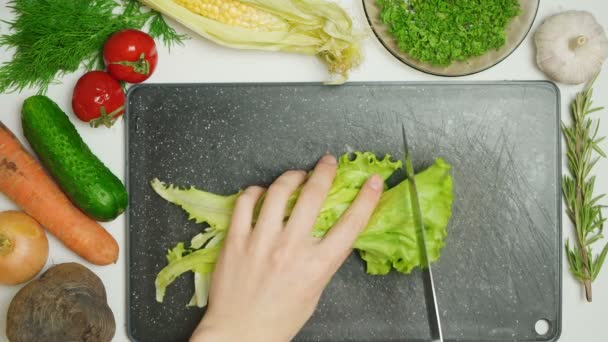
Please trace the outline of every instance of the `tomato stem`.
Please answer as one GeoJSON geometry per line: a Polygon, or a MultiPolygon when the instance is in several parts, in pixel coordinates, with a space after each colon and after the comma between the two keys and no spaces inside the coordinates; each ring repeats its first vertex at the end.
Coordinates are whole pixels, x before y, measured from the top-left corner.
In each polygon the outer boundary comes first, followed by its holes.
{"type": "Polygon", "coordinates": [[[91,127],[96,128],[103,125],[109,128],[115,123],[120,112],[124,110],[124,104],[113,111],[112,113],[107,113],[104,106],[100,107],[100,117],[92,120],[89,123],[91,127]]]}
{"type": "Polygon", "coordinates": [[[4,256],[10,253],[14,249],[14,245],[10,239],[5,235],[1,233],[0,234],[0,256],[4,256]]]}
{"type": "Polygon", "coordinates": [[[132,67],[134,72],[144,75],[149,75],[150,73],[150,66],[149,62],[145,59],[145,53],[142,53],[137,61],[125,61],[113,62],[109,64],[115,64],[132,67]]]}

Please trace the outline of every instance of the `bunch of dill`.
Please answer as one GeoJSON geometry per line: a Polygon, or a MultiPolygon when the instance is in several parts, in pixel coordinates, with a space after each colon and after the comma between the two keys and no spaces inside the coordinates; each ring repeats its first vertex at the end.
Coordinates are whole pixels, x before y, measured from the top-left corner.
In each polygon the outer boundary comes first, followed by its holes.
{"type": "Polygon", "coordinates": [[[112,0],[12,0],[8,6],[17,16],[13,22],[3,22],[10,27],[10,33],[0,37],[0,46],[14,49],[14,56],[0,68],[0,93],[22,90],[29,87],[36,88],[39,93],[45,93],[49,85],[64,75],[75,71],[83,64],[87,70],[103,68],[102,52],[103,44],[112,33],[124,29],[141,29],[149,22],[149,34],[154,38],[158,38],[166,45],[181,44],[185,36],[178,34],[167,24],[159,13],[148,10],[135,0],[116,1],[112,0]]]}

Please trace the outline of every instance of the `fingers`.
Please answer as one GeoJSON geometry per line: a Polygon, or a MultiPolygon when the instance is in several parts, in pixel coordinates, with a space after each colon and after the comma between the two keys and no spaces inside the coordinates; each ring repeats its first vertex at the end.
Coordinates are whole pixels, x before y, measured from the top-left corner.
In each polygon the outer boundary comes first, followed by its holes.
{"type": "Polygon", "coordinates": [[[336,271],[350,253],[352,246],[358,235],[364,228],[372,215],[383,191],[383,179],[378,175],[373,175],[364,185],[361,189],[350,207],[342,216],[336,225],[330,229],[320,244],[323,253],[335,267],[334,272],[336,271]]]}
{"type": "Polygon", "coordinates": [[[298,239],[304,236],[310,236],[311,230],[322,207],[324,201],[330,189],[336,174],[337,166],[336,158],[330,155],[325,155],[317,164],[311,176],[307,181],[302,190],[289,220],[288,227],[288,232],[298,239]]]}
{"type": "Polygon", "coordinates": [[[241,193],[237,199],[235,204],[227,237],[227,241],[238,242],[245,241],[250,232],[251,232],[254,209],[258,201],[264,193],[265,189],[258,186],[250,186],[241,193]]]}
{"type": "Polygon", "coordinates": [[[283,227],[283,222],[289,198],[306,179],[306,172],[293,170],[286,172],[274,181],[267,191],[254,231],[254,236],[259,235],[263,236],[282,231],[283,227]]]}

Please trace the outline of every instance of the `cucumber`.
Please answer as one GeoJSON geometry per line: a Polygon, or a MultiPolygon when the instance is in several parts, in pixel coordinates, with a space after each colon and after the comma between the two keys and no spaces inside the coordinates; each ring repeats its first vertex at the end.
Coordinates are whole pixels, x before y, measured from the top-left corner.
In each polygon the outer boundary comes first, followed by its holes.
{"type": "Polygon", "coordinates": [[[22,109],[22,123],[24,135],[43,164],[75,205],[88,215],[98,221],[111,221],[126,210],[128,202],[127,191],[122,183],[92,152],[83,140],[65,113],[61,110],[59,106],[46,96],[36,95],[25,100],[22,109]]]}

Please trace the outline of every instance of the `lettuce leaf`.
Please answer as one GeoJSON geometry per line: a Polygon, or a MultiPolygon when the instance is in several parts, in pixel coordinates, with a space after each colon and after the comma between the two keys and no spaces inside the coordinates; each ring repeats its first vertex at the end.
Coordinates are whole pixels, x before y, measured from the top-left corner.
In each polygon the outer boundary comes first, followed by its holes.
{"type": "MultiPolygon", "coordinates": [[[[159,273],[156,280],[157,301],[162,302],[167,286],[183,273],[194,272],[196,290],[191,303],[201,307],[206,305],[209,277],[228,228],[237,195],[221,196],[193,188],[180,189],[155,179],[151,183],[152,188],[164,199],[181,207],[189,214],[189,219],[199,223],[205,222],[210,225],[192,239],[190,248],[186,250],[181,242],[166,255],[169,262],[159,273]]],[[[403,181],[394,187],[384,192],[377,208],[364,231],[357,238],[354,247],[366,262],[367,273],[377,275],[387,274],[392,268],[406,274],[412,271],[421,261],[412,215],[409,209],[409,190],[407,181],[403,181]]],[[[367,179],[374,174],[380,174],[385,180],[402,167],[401,161],[391,161],[389,154],[380,160],[371,152],[354,152],[339,157],[337,175],[311,233],[318,238],[324,236],[350,205],[367,179]]],[[[451,214],[453,182],[449,172],[451,166],[438,157],[432,166],[415,176],[417,183],[424,220],[428,251],[431,261],[438,260],[447,234],[446,230],[451,214]]],[[[296,191],[289,201],[287,217],[295,204],[300,191],[296,191]]]]}
{"type": "MultiPolygon", "coordinates": [[[[420,265],[421,260],[412,213],[409,209],[409,185],[407,181],[403,181],[383,194],[377,207],[365,230],[360,234],[354,245],[367,264],[367,272],[371,274],[385,274],[389,272],[391,267],[402,273],[409,273],[415,267],[420,265]]],[[[433,165],[415,176],[423,218],[428,253],[431,261],[435,261],[439,259],[440,252],[447,234],[446,230],[451,214],[451,206],[453,199],[453,184],[449,173],[450,165],[438,157],[433,165]]]]}
{"type": "Polygon", "coordinates": [[[183,190],[170,185],[168,186],[156,179],[154,179],[151,184],[156,193],[166,200],[170,202],[178,205],[189,214],[189,219],[193,220],[197,223],[204,222],[208,224],[215,230],[226,230],[230,222],[231,215],[238,193],[228,196],[223,196],[199,190],[193,187],[187,190],[183,190]]]}

